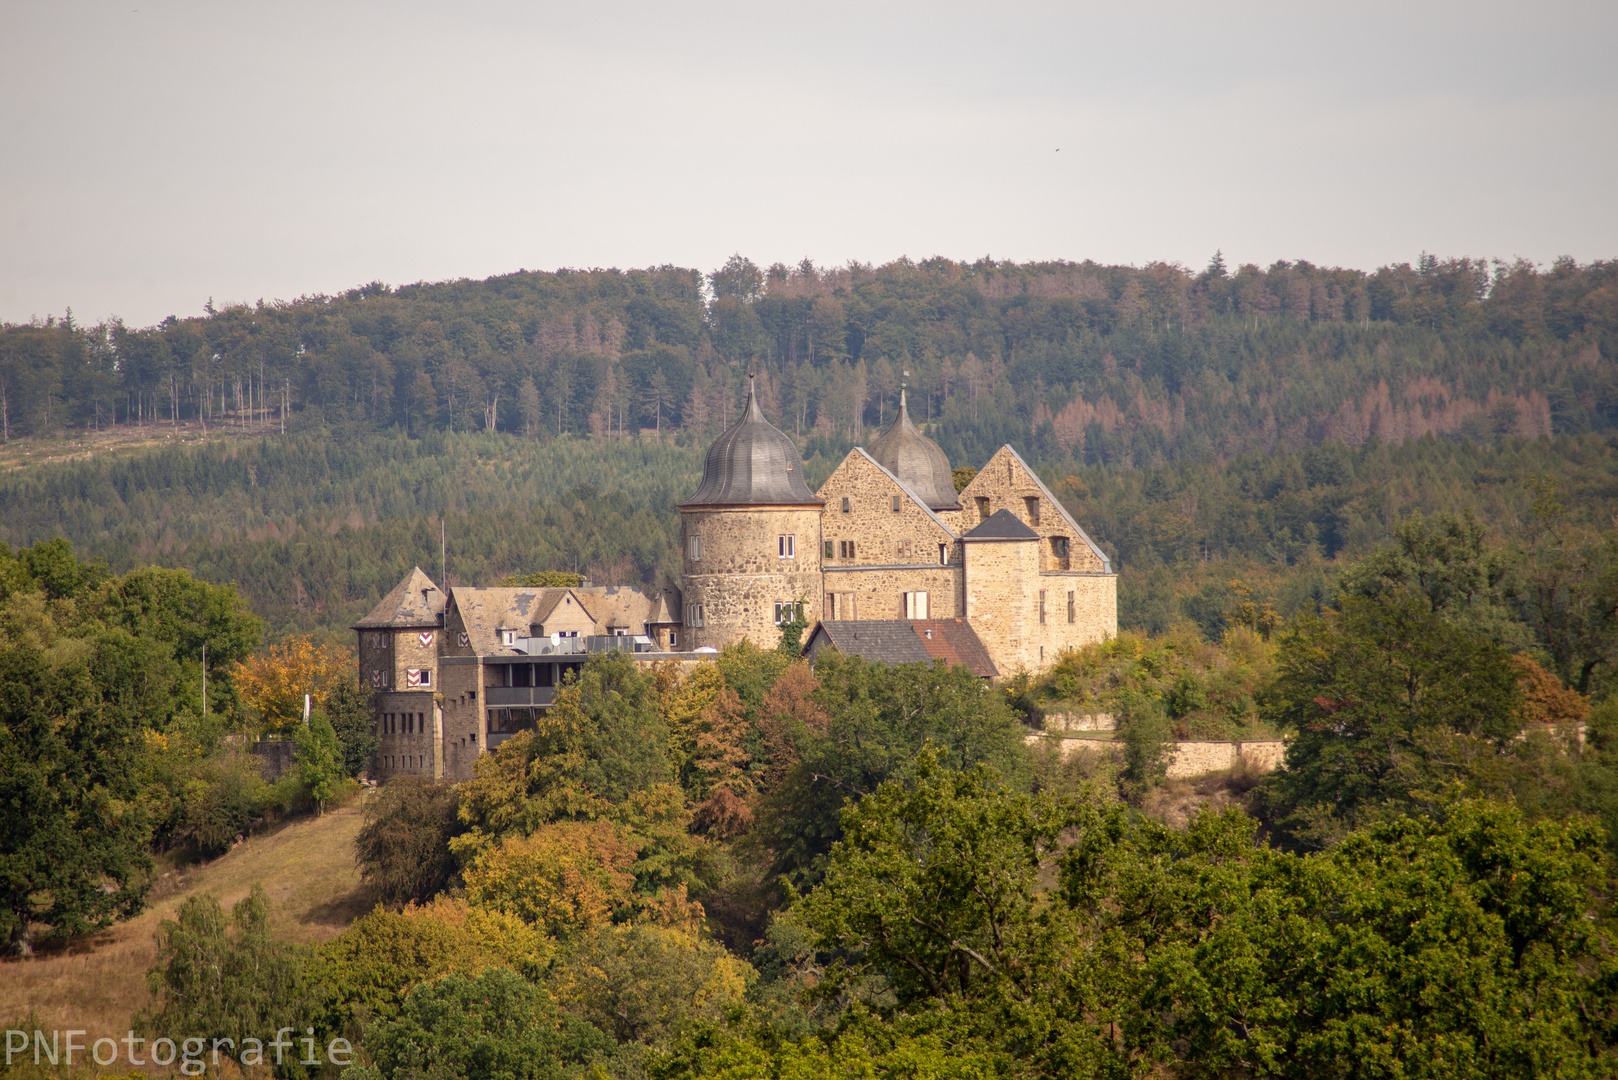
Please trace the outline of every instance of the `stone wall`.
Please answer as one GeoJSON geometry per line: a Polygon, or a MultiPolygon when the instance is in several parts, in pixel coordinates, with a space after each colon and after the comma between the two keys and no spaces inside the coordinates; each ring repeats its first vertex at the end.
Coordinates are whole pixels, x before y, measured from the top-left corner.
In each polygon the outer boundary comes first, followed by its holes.
{"type": "Polygon", "coordinates": [[[838,466],[816,494],[826,502],[821,528],[823,541],[832,543],[832,555],[826,558],[826,566],[867,565],[945,565],[962,561],[958,542],[935,514],[912,496],[868,456],[856,448],[838,466]],[[847,559],[838,546],[845,541],[855,542],[855,557],[847,559]],[[849,509],[842,509],[846,498],[849,509]]]}
{"type": "MultiPolygon", "coordinates": [[[[1283,767],[1286,744],[1280,740],[1249,740],[1245,741],[1182,741],[1174,743],[1175,749],[1167,770],[1167,776],[1172,779],[1190,778],[1242,768],[1254,773],[1267,773],[1283,767]]],[[[1122,751],[1122,743],[1111,740],[1068,738],[1059,740],[1063,755],[1122,751]]],[[[1052,736],[1030,734],[1024,737],[1027,744],[1036,749],[1052,736]]]]}
{"type": "Polygon", "coordinates": [[[1116,720],[1114,715],[1110,713],[1085,714],[1081,713],[1047,713],[1044,718],[1044,728],[1048,732],[1057,734],[1072,731],[1116,731],[1116,720]]]}
{"type": "Polygon", "coordinates": [[[262,774],[265,780],[273,782],[294,769],[296,755],[295,742],[291,739],[267,739],[251,743],[248,748],[249,753],[262,762],[262,774]]]}
{"type": "Polygon", "coordinates": [[[948,619],[961,617],[959,603],[963,575],[961,566],[932,566],[851,567],[828,567],[823,575],[824,587],[823,610],[827,619],[905,619],[904,593],[927,593],[928,619],[948,619]]]}
{"type": "Polygon", "coordinates": [[[1029,582],[1037,579],[1037,543],[1032,540],[1020,541],[973,541],[965,543],[965,617],[972,625],[1002,676],[1008,676],[1020,670],[1035,670],[1038,665],[1038,647],[1033,630],[1037,612],[1030,609],[1029,582]]]}
{"type": "Polygon", "coordinates": [[[429,691],[391,691],[375,694],[379,744],[374,756],[372,772],[379,776],[402,775],[436,776],[441,750],[442,720],[435,693],[429,691]],[[411,714],[416,718],[414,723],[403,722],[404,714],[411,714]],[[392,732],[388,732],[386,720],[391,715],[394,719],[392,732]]]}
{"type": "Polygon", "coordinates": [[[486,703],[484,666],[473,657],[457,658],[452,662],[443,662],[441,685],[444,777],[456,780],[470,779],[472,762],[481,748],[486,727],[483,721],[486,703]]]}
{"type": "Polygon", "coordinates": [[[1039,482],[1009,447],[1002,447],[962,490],[959,532],[969,532],[998,510],[1006,509],[1041,536],[1039,570],[1101,573],[1105,569],[1101,559],[1068,521],[1060,504],[1048,496],[1039,482]],[[1062,565],[1050,541],[1054,536],[1067,540],[1068,560],[1062,565]]]}
{"type": "Polygon", "coordinates": [[[685,626],[681,645],[688,650],[701,647],[721,648],[745,637],[768,649],[780,640],[774,612],[775,603],[805,600],[805,617],[812,624],[821,618],[820,508],[740,508],[682,510],[683,599],[685,606],[702,605],[703,626],[685,626]],[[781,559],[777,539],[783,535],[795,537],[793,557],[781,559]],[[700,557],[692,559],[691,537],[701,538],[700,557]]]}

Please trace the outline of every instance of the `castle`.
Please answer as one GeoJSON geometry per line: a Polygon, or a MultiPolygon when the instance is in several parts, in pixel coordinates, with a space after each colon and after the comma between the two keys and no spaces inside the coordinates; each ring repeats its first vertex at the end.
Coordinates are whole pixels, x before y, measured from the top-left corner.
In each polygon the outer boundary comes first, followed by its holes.
{"type": "Polygon", "coordinates": [[[780,626],[801,616],[810,628],[806,649],[840,648],[885,660],[941,658],[965,662],[982,676],[1042,671],[1064,650],[1116,634],[1116,579],[1108,559],[1009,444],[1000,448],[958,494],[947,457],[910,419],[903,391],[896,421],[868,449],[854,448],[814,493],[807,487],[797,446],[764,418],[751,387],[742,417],[709,446],[699,489],[682,504],[682,579],[679,587],[440,588],[417,567],[354,630],[358,633],[361,677],[376,693],[379,773],[468,779],[475,759],[528,725],[592,651],[630,650],[638,661],[697,660],[744,638],[769,647],[779,642],[780,626]]]}

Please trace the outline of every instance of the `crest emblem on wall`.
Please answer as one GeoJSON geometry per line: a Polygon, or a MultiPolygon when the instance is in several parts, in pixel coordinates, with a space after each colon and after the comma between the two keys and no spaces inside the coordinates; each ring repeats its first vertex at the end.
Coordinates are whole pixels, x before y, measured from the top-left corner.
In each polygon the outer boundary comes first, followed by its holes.
{"type": "Polygon", "coordinates": [[[458,634],[458,644],[462,647],[469,647],[469,636],[467,632],[463,631],[458,634]]]}
{"type": "Polygon", "coordinates": [[[418,635],[421,646],[426,647],[430,647],[434,644],[435,636],[435,632],[430,630],[423,631],[418,635]]]}
{"type": "Polygon", "coordinates": [[[406,668],[406,686],[412,688],[420,687],[421,683],[421,669],[417,668],[406,668]]]}
{"type": "Polygon", "coordinates": [[[374,688],[380,688],[383,683],[383,671],[380,669],[374,669],[371,675],[371,683],[374,688]]]}

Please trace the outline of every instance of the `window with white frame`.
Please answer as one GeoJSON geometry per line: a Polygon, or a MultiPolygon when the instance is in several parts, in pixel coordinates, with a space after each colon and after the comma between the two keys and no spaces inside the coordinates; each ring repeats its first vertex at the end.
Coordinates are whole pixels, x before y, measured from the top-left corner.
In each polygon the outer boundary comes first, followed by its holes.
{"type": "Polygon", "coordinates": [[[801,605],[793,600],[786,602],[778,602],[774,604],[774,622],[778,626],[792,622],[796,620],[801,610],[801,605]]]}
{"type": "Polygon", "coordinates": [[[516,638],[516,631],[513,629],[503,629],[499,631],[502,644],[508,646],[514,645],[516,638]]]}
{"type": "Polygon", "coordinates": [[[912,620],[929,620],[929,613],[928,592],[907,592],[903,594],[904,618],[912,620]]]}
{"type": "Polygon", "coordinates": [[[692,561],[700,560],[701,556],[701,540],[699,536],[692,536],[688,538],[688,556],[692,561]]]}
{"type": "Polygon", "coordinates": [[[789,534],[778,535],[778,558],[783,559],[795,558],[795,535],[789,534]]]}

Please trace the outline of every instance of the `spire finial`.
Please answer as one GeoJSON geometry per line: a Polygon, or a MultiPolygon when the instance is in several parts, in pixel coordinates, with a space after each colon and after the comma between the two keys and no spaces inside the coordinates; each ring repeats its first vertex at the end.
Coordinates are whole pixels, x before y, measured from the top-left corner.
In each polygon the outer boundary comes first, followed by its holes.
{"type": "Polygon", "coordinates": [[[763,420],[763,415],[756,398],[756,386],[754,373],[749,370],[748,399],[746,409],[746,417],[751,420],[763,420]]]}

